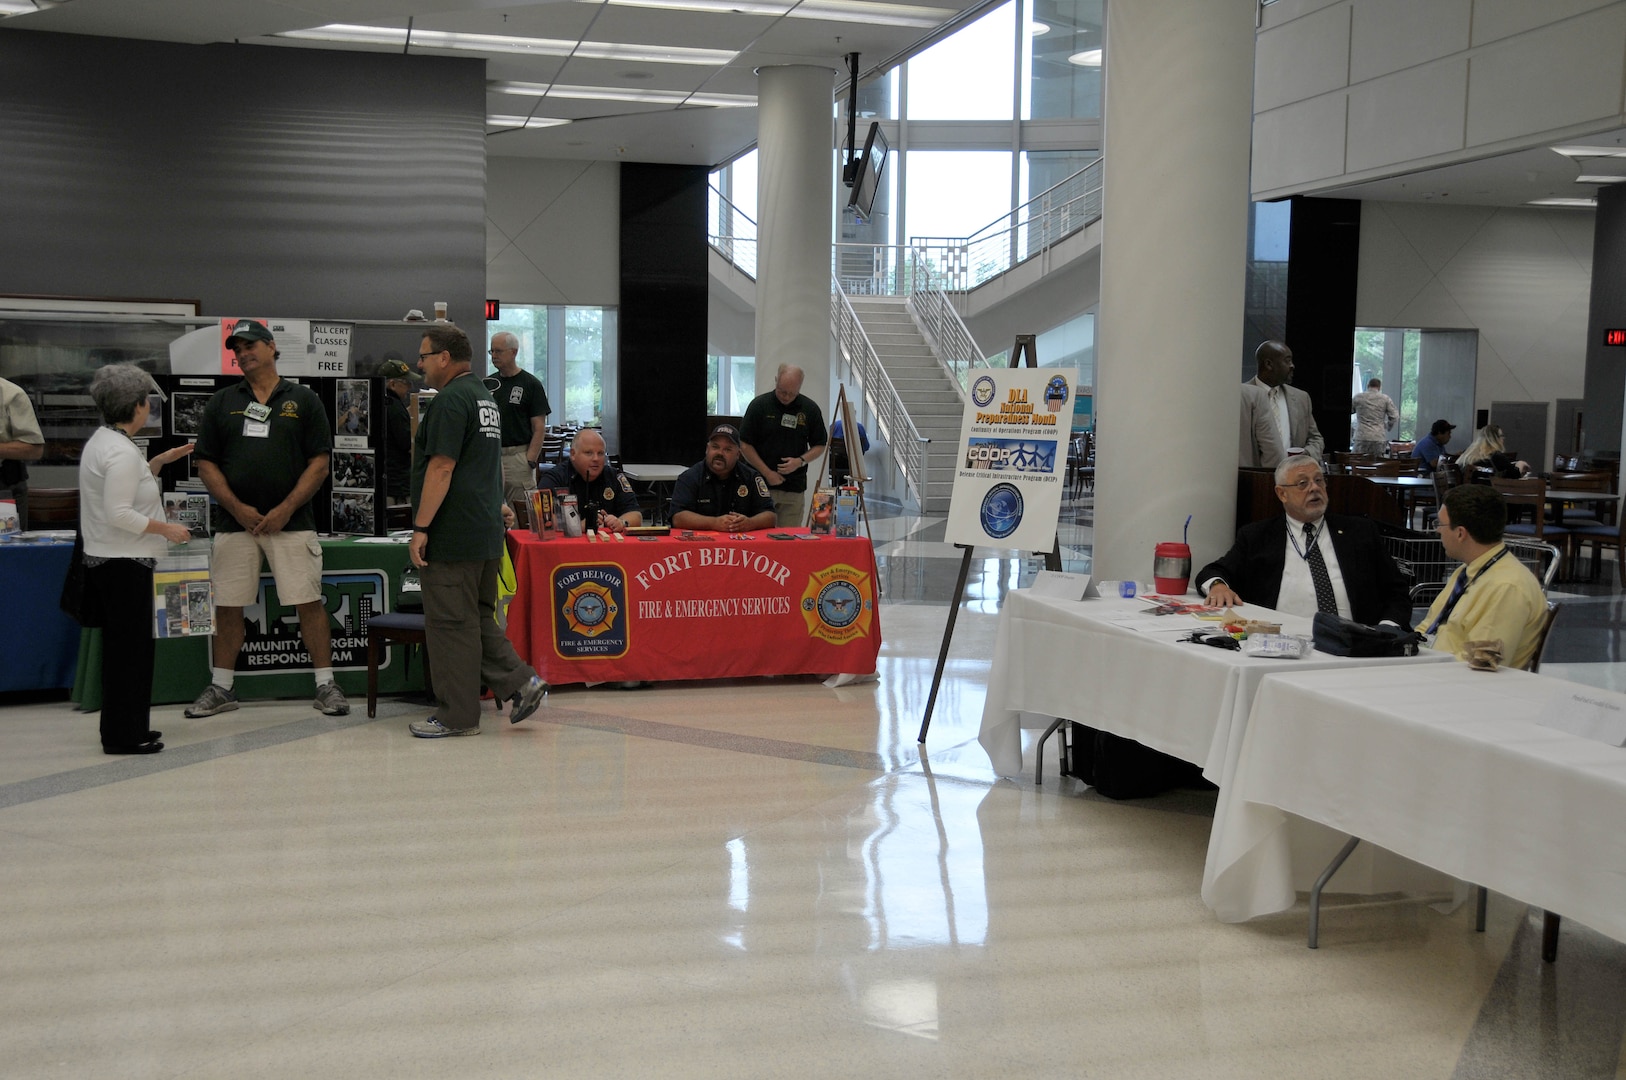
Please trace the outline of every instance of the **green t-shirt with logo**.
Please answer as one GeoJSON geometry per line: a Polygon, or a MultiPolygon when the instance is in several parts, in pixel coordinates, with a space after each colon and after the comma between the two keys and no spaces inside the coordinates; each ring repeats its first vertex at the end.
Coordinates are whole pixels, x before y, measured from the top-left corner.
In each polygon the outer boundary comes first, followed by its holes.
{"type": "Polygon", "coordinates": [[[429,527],[426,559],[430,562],[481,561],[501,557],[503,544],[500,420],[497,405],[479,379],[468,373],[455,378],[437,394],[421,419],[414,443],[411,501],[416,522],[429,462],[435,455],[452,458],[456,463],[446,496],[429,527]]]}
{"type": "Polygon", "coordinates": [[[493,371],[483,381],[500,408],[502,428],[502,446],[529,445],[533,436],[533,417],[547,417],[551,410],[544,386],[534,374],[521,369],[512,377],[493,371]]]}
{"type": "MultiPolygon", "coordinates": [[[[215,464],[236,497],[265,515],[292,493],[313,458],[331,454],[331,428],[326,412],[313,390],[283,378],[259,411],[265,418],[257,421],[249,412],[258,403],[246,378],[217,391],[207,403],[200,422],[195,457],[215,464]]],[[[284,528],[288,531],[314,531],[317,525],[310,501],[295,510],[284,528]]],[[[220,516],[221,532],[243,531],[243,525],[228,513],[220,516]]]]}

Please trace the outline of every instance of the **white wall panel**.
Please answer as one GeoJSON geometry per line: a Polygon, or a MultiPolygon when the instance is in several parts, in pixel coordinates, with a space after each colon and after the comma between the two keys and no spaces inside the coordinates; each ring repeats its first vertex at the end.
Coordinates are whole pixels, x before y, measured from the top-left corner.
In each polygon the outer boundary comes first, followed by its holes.
{"type": "Polygon", "coordinates": [[[1346,97],[1340,92],[1255,115],[1254,124],[1252,176],[1254,190],[1268,190],[1340,175],[1345,171],[1344,158],[1346,97]]]}
{"type": "Polygon", "coordinates": [[[487,239],[487,295],[509,303],[614,306],[619,304],[619,167],[616,163],[493,157],[487,161],[486,213],[487,239]]]}
{"type": "Polygon", "coordinates": [[[1356,83],[1463,51],[1469,44],[1472,0],[1359,0],[1352,7],[1350,81],[1356,83]]]}
{"type": "Polygon", "coordinates": [[[1386,78],[1353,86],[1349,92],[1347,155],[1346,170],[1353,172],[1456,150],[1462,148],[1467,87],[1467,59],[1461,57],[1400,72],[1386,78]]]}
{"type": "Polygon", "coordinates": [[[1257,34],[1254,97],[1254,109],[1261,111],[1308,98],[1344,86],[1347,80],[1349,40],[1349,9],[1340,4],[1257,34]]]}
{"type": "Polygon", "coordinates": [[[1593,10],[1611,6],[1622,7],[1622,0],[1474,0],[1472,45],[1486,44],[1593,10]]]}
{"type": "Polygon", "coordinates": [[[1623,52],[1626,47],[1626,7],[1617,6],[1523,35],[1475,54],[1470,61],[1467,145],[1473,147],[1618,115],[1621,111],[1623,52]]]}

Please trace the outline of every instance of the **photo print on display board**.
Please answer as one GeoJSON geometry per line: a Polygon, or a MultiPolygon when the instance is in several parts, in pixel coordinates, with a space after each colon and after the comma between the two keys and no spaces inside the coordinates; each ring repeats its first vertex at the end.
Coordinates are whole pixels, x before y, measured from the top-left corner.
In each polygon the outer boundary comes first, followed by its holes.
{"type": "Polygon", "coordinates": [[[335,450],[332,454],[330,467],[333,487],[337,489],[358,490],[371,493],[376,487],[375,457],[372,451],[335,450]]]}
{"type": "Polygon", "coordinates": [[[340,379],[335,381],[335,448],[362,449],[367,446],[370,429],[370,379],[340,379]]]}
{"type": "Polygon", "coordinates": [[[195,438],[199,433],[199,429],[204,409],[212,395],[207,393],[177,392],[171,395],[171,431],[173,435],[195,438]]]}
{"type": "Polygon", "coordinates": [[[371,535],[375,534],[375,496],[369,492],[348,492],[334,491],[331,496],[332,517],[331,532],[371,535]]]}

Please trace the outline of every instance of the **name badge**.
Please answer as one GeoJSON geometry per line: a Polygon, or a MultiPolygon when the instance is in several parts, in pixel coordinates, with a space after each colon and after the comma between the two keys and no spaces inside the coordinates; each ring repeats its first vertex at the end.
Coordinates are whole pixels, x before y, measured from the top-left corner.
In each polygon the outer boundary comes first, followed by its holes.
{"type": "Polygon", "coordinates": [[[789,428],[794,428],[797,426],[798,416],[793,414],[782,414],[780,422],[782,427],[789,428]]]}
{"type": "Polygon", "coordinates": [[[271,415],[271,410],[268,405],[255,402],[249,404],[245,409],[245,415],[252,420],[262,422],[268,420],[271,415]]]}
{"type": "Polygon", "coordinates": [[[269,423],[245,419],[243,433],[245,437],[264,438],[269,437],[269,423]]]}

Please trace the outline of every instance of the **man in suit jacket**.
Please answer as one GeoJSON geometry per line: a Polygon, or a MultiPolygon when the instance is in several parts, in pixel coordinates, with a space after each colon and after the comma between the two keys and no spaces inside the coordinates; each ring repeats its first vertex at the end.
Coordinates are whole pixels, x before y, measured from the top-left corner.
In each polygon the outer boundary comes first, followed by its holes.
{"type": "Polygon", "coordinates": [[[1281,341],[1267,341],[1256,350],[1257,376],[1242,386],[1239,466],[1274,468],[1290,456],[1289,449],[1296,447],[1317,460],[1323,456],[1324,442],[1312,415],[1312,405],[1308,394],[1290,385],[1294,370],[1292,351],[1281,341]]]}
{"type": "Polygon", "coordinates": [[[1338,615],[1369,625],[1385,621],[1409,627],[1412,607],[1406,581],[1384,547],[1379,530],[1367,519],[1328,514],[1325,480],[1320,464],[1306,456],[1297,456],[1277,467],[1275,492],[1284,505],[1285,517],[1251,523],[1240,529],[1230,552],[1201,569],[1196,578],[1211,607],[1248,603],[1296,615],[1312,616],[1319,610],[1314,581],[1317,556],[1326,568],[1338,615]]]}

